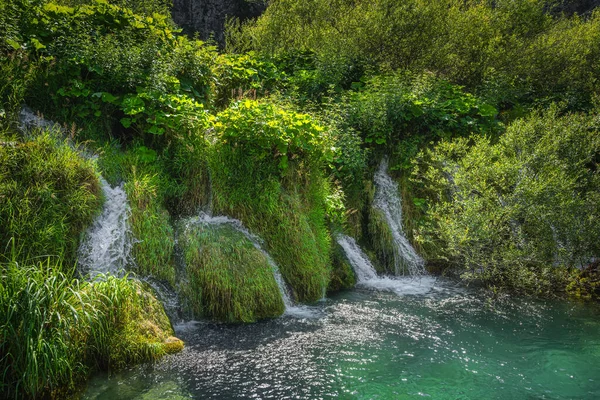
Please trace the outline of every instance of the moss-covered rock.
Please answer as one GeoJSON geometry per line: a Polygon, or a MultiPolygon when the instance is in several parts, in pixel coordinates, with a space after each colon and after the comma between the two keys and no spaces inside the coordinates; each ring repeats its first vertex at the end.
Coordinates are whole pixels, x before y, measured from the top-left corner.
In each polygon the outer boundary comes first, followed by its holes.
{"type": "Polygon", "coordinates": [[[186,267],[187,281],[184,286],[183,292],[188,308],[196,315],[202,315],[224,321],[233,322],[252,322],[257,320],[281,315],[284,311],[284,306],[278,286],[274,278],[272,266],[266,256],[242,233],[229,224],[213,225],[199,223],[195,224],[191,223],[183,229],[179,240],[183,250],[186,267]]]}
{"type": "Polygon", "coordinates": [[[16,141],[0,144],[0,248],[4,251],[12,237],[17,251],[23,259],[50,255],[65,259],[64,266],[75,261],[80,235],[92,221],[101,204],[100,185],[92,162],[84,159],[64,141],[54,138],[49,134],[41,133],[38,137],[24,142],[16,141]]]}
{"type": "Polygon", "coordinates": [[[354,287],[356,283],[356,277],[354,272],[344,253],[343,249],[337,244],[333,247],[331,276],[327,292],[331,293],[354,287]]]}
{"type": "Polygon", "coordinates": [[[178,343],[173,337],[173,329],[161,303],[147,290],[141,282],[107,275],[106,279],[98,281],[88,286],[86,290],[94,305],[99,311],[99,318],[92,323],[91,330],[91,336],[87,339],[90,345],[89,354],[101,367],[122,368],[133,363],[155,360],[166,354],[172,353],[183,348],[183,343],[178,343]]]}
{"type": "Polygon", "coordinates": [[[134,241],[132,250],[137,268],[136,272],[144,276],[151,276],[174,285],[175,281],[174,247],[175,243],[174,233],[170,220],[170,215],[164,207],[162,200],[157,192],[157,176],[148,174],[133,174],[130,180],[124,185],[131,205],[131,211],[130,222],[134,241]]]}

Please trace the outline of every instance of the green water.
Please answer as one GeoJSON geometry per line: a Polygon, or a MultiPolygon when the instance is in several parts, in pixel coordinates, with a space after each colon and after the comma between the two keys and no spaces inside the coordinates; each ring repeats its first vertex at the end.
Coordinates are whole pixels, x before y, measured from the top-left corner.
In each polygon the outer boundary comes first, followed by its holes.
{"type": "Polygon", "coordinates": [[[142,366],[112,376],[100,375],[91,380],[84,399],[175,399],[186,398],[209,399],[249,398],[262,399],[408,399],[426,397],[437,399],[600,399],[600,308],[596,305],[508,298],[491,300],[480,293],[453,286],[450,282],[425,280],[404,282],[393,291],[355,290],[335,296],[305,310],[298,316],[287,316],[257,324],[232,326],[199,322],[178,326],[178,333],[188,344],[181,354],[168,357],[154,366],[142,366]]]}

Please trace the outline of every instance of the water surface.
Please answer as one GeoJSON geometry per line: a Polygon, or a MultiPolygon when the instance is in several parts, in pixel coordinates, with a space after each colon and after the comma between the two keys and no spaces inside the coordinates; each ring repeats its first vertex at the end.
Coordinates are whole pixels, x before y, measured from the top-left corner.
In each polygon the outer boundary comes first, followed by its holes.
{"type": "Polygon", "coordinates": [[[268,399],[409,399],[427,397],[440,399],[600,399],[600,311],[597,305],[521,299],[488,299],[480,293],[427,277],[420,280],[405,280],[387,290],[359,289],[343,293],[312,306],[308,312],[250,325],[227,325],[201,322],[178,325],[177,334],[188,344],[182,353],[168,357],[154,366],[144,365],[109,377],[105,374],[96,376],[90,383],[84,399],[222,399],[245,398],[268,399]]]}

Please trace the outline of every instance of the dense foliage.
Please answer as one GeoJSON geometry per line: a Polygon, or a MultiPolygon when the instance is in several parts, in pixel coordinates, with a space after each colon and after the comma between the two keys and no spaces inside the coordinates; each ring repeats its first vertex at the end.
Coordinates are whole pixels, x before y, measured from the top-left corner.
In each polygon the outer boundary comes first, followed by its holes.
{"type": "MultiPolygon", "coordinates": [[[[600,149],[600,135],[597,118],[579,114],[559,116],[557,108],[544,113],[536,113],[526,119],[515,121],[496,144],[485,138],[463,138],[442,143],[418,157],[419,167],[414,174],[423,194],[436,199],[436,204],[427,211],[431,224],[424,224],[419,236],[436,256],[445,258],[463,271],[463,278],[485,280],[491,285],[545,293],[565,285],[567,274],[576,275],[575,268],[587,266],[599,251],[598,242],[600,231],[597,220],[600,215],[600,176],[598,172],[600,149]]],[[[591,282],[587,289],[592,291],[598,283],[591,282]]]]}
{"type": "Polygon", "coordinates": [[[600,14],[595,12],[585,17],[576,16],[550,15],[551,2],[540,0],[467,0],[404,1],[388,0],[365,1],[341,0],[333,2],[326,0],[278,0],[272,2],[263,16],[232,37],[258,51],[278,57],[309,51],[313,52],[313,68],[300,69],[299,73],[312,70],[314,79],[347,88],[373,71],[409,70],[414,72],[431,71],[451,81],[482,93],[502,105],[514,105],[518,102],[547,102],[553,99],[567,101],[573,108],[589,104],[591,94],[598,89],[600,14]]]}
{"type": "Polygon", "coordinates": [[[588,299],[599,294],[598,248],[600,205],[598,107],[600,63],[600,11],[580,16],[555,13],[554,3],[541,0],[335,0],[273,0],[262,17],[244,24],[229,20],[227,38],[229,52],[219,53],[213,45],[183,35],[170,19],[166,0],[0,0],[0,249],[3,259],[0,287],[0,367],[2,396],[55,396],[95,368],[122,367],[131,362],[154,359],[181,342],[164,343],[172,330],[161,306],[135,278],[106,277],[92,283],[74,280],[76,251],[83,233],[101,209],[100,174],[112,185],[123,184],[130,206],[133,273],[173,290],[193,314],[230,322],[247,322],[281,315],[283,303],[270,261],[239,230],[191,223],[200,211],[239,219],[274,259],[295,301],[314,302],[328,292],[352,287],[356,281],[347,258],[332,239],[337,231],[353,235],[381,273],[393,273],[393,238],[387,222],[374,206],[373,174],[383,158],[389,159],[389,173],[400,185],[404,231],[431,268],[492,288],[550,296],[562,292],[588,299]],[[62,129],[26,129],[17,121],[24,103],[58,122],[62,129]],[[98,155],[94,162],[79,155],[84,151],[98,155]]]}

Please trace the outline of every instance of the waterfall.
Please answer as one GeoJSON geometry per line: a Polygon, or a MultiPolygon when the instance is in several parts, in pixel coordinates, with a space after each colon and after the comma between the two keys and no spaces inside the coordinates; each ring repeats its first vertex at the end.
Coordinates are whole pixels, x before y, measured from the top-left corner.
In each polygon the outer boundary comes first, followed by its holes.
{"type": "Polygon", "coordinates": [[[354,270],[358,284],[364,283],[370,280],[377,278],[377,274],[367,255],[362,251],[354,239],[354,238],[344,235],[338,235],[336,238],[337,243],[341,246],[345,253],[347,258],[354,270]]]}
{"type": "Polygon", "coordinates": [[[274,278],[278,286],[285,307],[286,313],[295,308],[294,305],[284,280],[279,270],[278,266],[269,254],[262,248],[260,238],[248,231],[244,226],[241,221],[224,216],[211,216],[203,212],[196,218],[191,221],[193,223],[200,223],[210,225],[228,225],[232,227],[237,231],[243,234],[253,245],[253,246],[263,254],[271,267],[274,278]]]}
{"type": "Polygon", "coordinates": [[[369,289],[394,292],[398,295],[424,295],[434,291],[438,291],[442,289],[435,278],[427,275],[423,275],[408,277],[379,277],[368,256],[362,250],[353,238],[345,235],[339,234],[336,238],[337,243],[341,246],[345,254],[355,273],[357,281],[357,287],[363,287],[369,289]]]}
{"type": "Polygon", "coordinates": [[[402,226],[402,207],[400,198],[398,192],[398,186],[387,173],[388,165],[388,160],[384,158],[381,163],[374,177],[375,189],[375,193],[373,207],[381,211],[391,231],[394,243],[394,266],[396,275],[404,274],[413,275],[419,275],[424,274],[424,262],[411,245],[405,236],[402,226]]]}
{"type": "Polygon", "coordinates": [[[46,119],[36,113],[28,107],[24,106],[21,110],[19,114],[19,123],[18,128],[23,132],[28,134],[31,129],[37,128],[47,130],[56,129],[61,130],[60,126],[54,122],[46,119]]]}
{"type": "Polygon", "coordinates": [[[104,178],[100,178],[101,188],[105,199],[102,212],[88,230],[79,249],[79,265],[82,272],[89,273],[92,277],[101,273],[109,273],[116,274],[131,264],[131,253],[132,243],[128,220],[130,209],[125,191],[122,184],[112,188],[104,178]]]}

